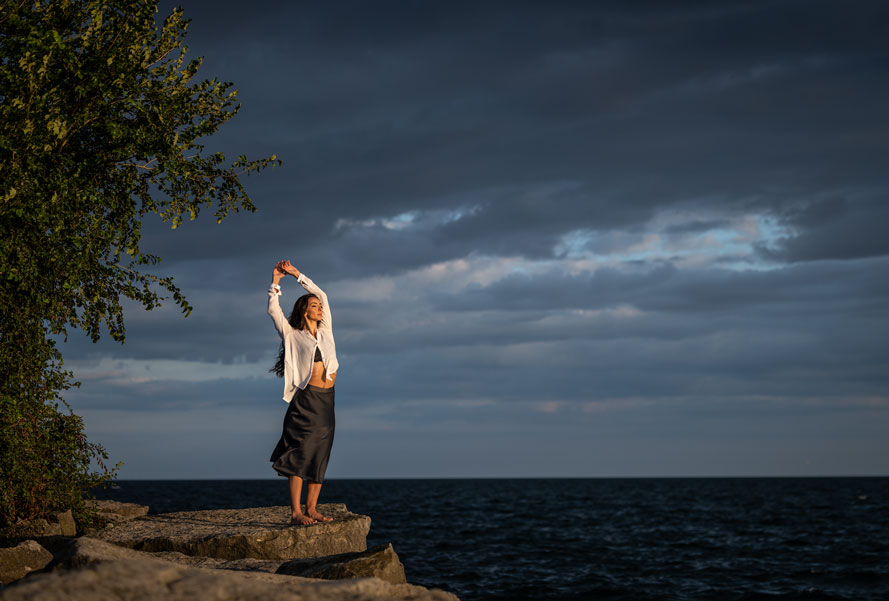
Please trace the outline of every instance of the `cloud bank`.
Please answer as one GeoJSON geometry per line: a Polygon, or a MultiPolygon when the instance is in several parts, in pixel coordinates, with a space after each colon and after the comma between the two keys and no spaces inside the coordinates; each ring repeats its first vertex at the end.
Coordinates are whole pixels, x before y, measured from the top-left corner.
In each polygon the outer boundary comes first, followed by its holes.
{"type": "MultiPolygon", "coordinates": [[[[197,309],[187,320],[172,309],[129,312],[127,345],[71,339],[63,352],[84,386],[68,396],[93,436],[126,462],[122,477],[272,477],[265,462],[280,431],[280,381],[268,374],[278,340],[265,313],[265,290],[275,260],[289,258],[329,292],[342,370],[337,385],[339,431],[329,476],[523,476],[879,474],[889,473],[889,348],[889,239],[882,232],[887,210],[889,8],[883,2],[736,2],[656,3],[455,3],[415,6],[398,3],[282,3],[250,7],[232,3],[185,2],[191,52],[205,56],[203,72],[236,82],[244,108],[211,145],[228,153],[279,154],[285,167],[245,182],[260,211],[216,224],[199,220],[171,233],[163,224],[146,224],[145,248],[159,255],[197,309]]],[[[294,280],[285,281],[285,305],[301,293],[294,280]]]]}

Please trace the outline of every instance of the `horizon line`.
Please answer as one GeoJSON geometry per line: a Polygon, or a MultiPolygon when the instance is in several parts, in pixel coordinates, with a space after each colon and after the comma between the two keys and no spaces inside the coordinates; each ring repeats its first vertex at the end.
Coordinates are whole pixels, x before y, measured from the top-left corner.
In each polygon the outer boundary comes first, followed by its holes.
{"type": "MultiPolygon", "coordinates": [[[[636,480],[673,479],[830,479],[853,478],[889,478],[889,474],[831,474],[826,475],[657,475],[635,476],[483,476],[386,476],[346,477],[326,478],[325,483],[333,481],[371,480],[625,480],[632,479],[636,480]]],[[[110,480],[108,483],[140,481],[278,481],[281,477],[270,477],[266,478],[248,477],[193,478],[189,477],[160,478],[126,478],[110,480]]],[[[99,484],[96,488],[103,486],[99,484]]]]}

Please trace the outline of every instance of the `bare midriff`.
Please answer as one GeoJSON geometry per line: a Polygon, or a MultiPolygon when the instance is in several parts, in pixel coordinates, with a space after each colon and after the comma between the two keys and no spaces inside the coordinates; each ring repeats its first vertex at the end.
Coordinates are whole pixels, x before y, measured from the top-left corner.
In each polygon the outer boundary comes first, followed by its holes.
{"type": "Polygon", "coordinates": [[[313,363],[312,368],[312,373],[308,383],[309,385],[321,388],[330,388],[334,386],[337,373],[330,374],[330,379],[328,379],[326,371],[322,362],[318,361],[313,363]]]}

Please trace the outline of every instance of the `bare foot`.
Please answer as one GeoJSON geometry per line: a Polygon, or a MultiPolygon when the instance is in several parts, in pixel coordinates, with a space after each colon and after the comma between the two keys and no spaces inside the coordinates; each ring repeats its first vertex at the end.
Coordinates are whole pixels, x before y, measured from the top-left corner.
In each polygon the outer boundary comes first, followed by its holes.
{"type": "Polygon", "coordinates": [[[305,515],[301,513],[297,514],[291,516],[290,523],[291,526],[300,525],[310,525],[316,523],[318,519],[315,519],[311,516],[305,515]]]}
{"type": "Polygon", "coordinates": [[[311,510],[307,510],[306,513],[308,516],[318,522],[328,522],[333,521],[333,518],[325,516],[320,514],[317,510],[313,509],[311,510]]]}

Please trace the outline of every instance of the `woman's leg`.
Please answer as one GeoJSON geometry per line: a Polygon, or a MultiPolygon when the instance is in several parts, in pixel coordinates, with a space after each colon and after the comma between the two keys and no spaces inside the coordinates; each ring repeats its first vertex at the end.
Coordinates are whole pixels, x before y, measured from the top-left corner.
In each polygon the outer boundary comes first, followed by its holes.
{"type": "Polygon", "coordinates": [[[322,484],[318,482],[307,481],[307,491],[306,514],[308,517],[317,521],[326,522],[332,521],[334,519],[323,515],[318,512],[316,507],[322,484]]]}
{"type": "MultiPolygon", "coordinates": [[[[317,520],[302,513],[301,502],[302,478],[295,476],[288,476],[289,489],[290,493],[292,514],[291,517],[291,525],[298,524],[305,525],[314,524],[317,520]]],[[[311,497],[311,483],[309,483],[309,497],[311,497]]],[[[317,492],[315,496],[317,500],[317,492]]]]}

